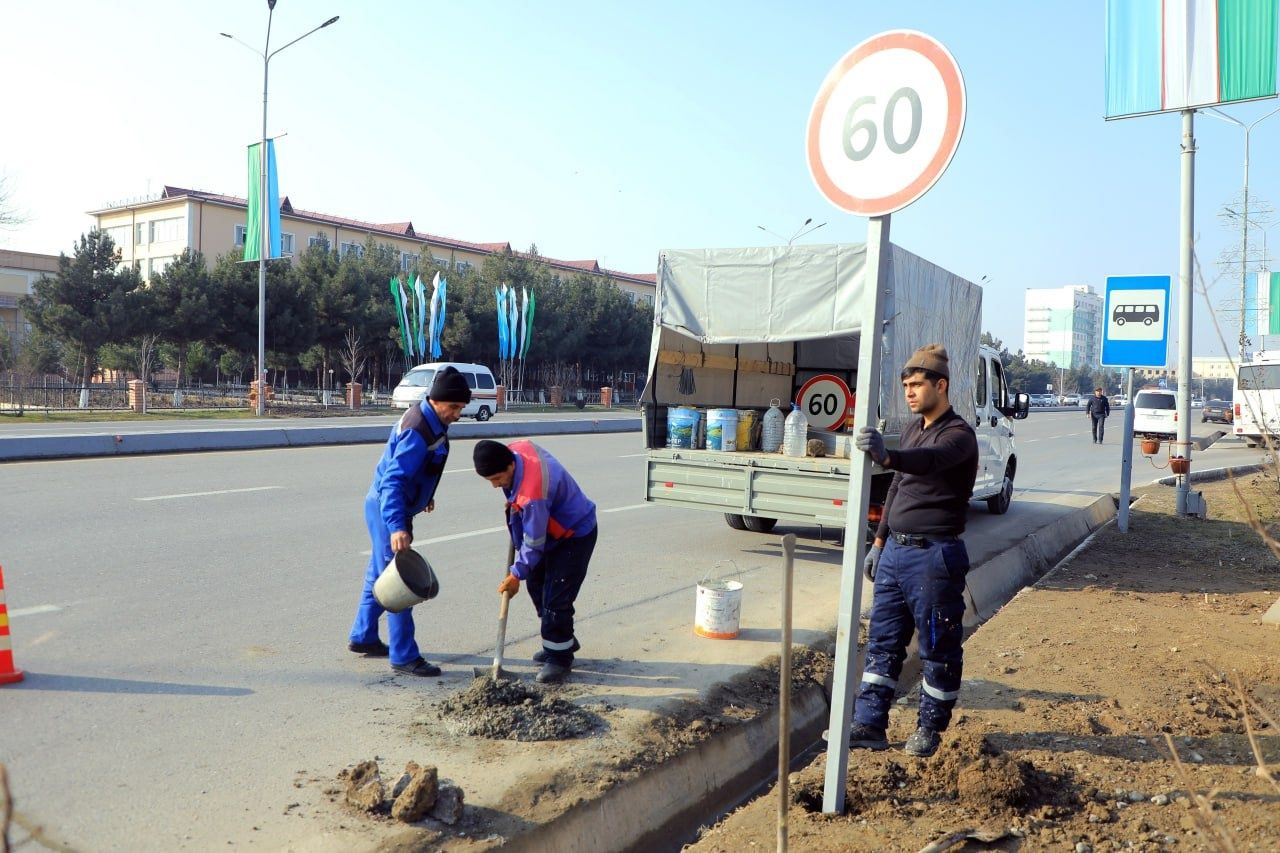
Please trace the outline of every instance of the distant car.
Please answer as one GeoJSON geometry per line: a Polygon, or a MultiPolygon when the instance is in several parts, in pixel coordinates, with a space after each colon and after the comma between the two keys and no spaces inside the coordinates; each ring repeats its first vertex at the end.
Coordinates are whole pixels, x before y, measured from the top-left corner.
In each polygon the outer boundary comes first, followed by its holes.
{"type": "Polygon", "coordinates": [[[462,375],[472,392],[471,402],[462,410],[462,416],[475,418],[479,421],[487,421],[498,412],[495,380],[489,368],[480,364],[440,362],[419,365],[407,372],[393,391],[392,407],[408,408],[419,403],[426,397],[433,382],[437,371],[449,366],[456,368],[462,375]]]}
{"type": "Polygon", "coordinates": [[[1134,401],[1134,423],[1133,432],[1135,436],[1145,436],[1172,439],[1176,437],[1177,425],[1176,396],[1173,391],[1161,390],[1144,390],[1136,394],[1134,401]]]}
{"type": "Polygon", "coordinates": [[[1061,405],[1076,407],[1080,405],[1080,396],[1077,394],[1066,394],[1068,395],[1063,395],[1060,401],[1061,405]]]}
{"type": "Polygon", "coordinates": [[[1045,393],[1046,394],[1035,394],[1031,395],[1031,405],[1035,407],[1048,407],[1056,404],[1053,395],[1045,393]]]}
{"type": "Polygon", "coordinates": [[[1233,421],[1233,410],[1231,401],[1215,400],[1210,400],[1204,404],[1202,411],[1202,422],[1210,421],[1230,425],[1233,421]]]}
{"type": "Polygon", "coordinates": [[[1093,395],[1081,395],[1077,401],[1077,406],[1082,407],[1086,407],[1091,399],[1093,399],[1093,395]]]}
{"type": "Polygon", "coordinates": [[[1113,407],[1122,407],[1128,404],[1128,399],[1126,395],[1122,394],[1117,394],[1111,397],[1110,402],[1113,407]]]}

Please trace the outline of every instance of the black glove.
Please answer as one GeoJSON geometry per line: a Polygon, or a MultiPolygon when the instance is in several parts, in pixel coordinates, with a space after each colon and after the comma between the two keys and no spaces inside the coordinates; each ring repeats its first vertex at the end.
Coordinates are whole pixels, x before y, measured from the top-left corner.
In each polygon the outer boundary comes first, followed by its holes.
{"type": "Polygon", "coordinates": [[[867,579],[874,583],[879,561],[883,550],[882,546],[876,545],[872,545],[865,556],[863,565],[864,573],[867,579]]]}
{"type": "Polygon", "coordinates": [[[871,427],[862,427],[855,438],[855,447],[859,450],[868,453],[873,461],[883,465],[888,459],[882,434],[877,430],[871,427]]]}

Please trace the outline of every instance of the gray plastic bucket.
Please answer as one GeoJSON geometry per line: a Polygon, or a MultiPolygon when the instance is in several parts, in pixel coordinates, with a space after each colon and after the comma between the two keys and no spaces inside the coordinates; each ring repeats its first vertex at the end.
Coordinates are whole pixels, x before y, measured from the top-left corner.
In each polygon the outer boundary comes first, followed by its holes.
{"type": "Polygon", "coordinates": [[[439,591],[439,582],[427,560],[411,548],[395,554],[375,583],[373,589],[374,597],[387,612],[402,612],[417,604],[435,597],[439,591]]]}

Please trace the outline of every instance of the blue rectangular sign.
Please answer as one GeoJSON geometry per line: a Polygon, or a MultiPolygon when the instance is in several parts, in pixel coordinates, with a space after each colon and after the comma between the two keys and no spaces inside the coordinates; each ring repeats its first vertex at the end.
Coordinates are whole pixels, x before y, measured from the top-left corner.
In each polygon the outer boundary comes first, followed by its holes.
{"type": "Polygon", "coordinates": [[[1113,276],[1107,278],[1103,320],[1102,365],[1109,367],[1139,367],[1162,368],[1167,366],[1171,276],[1113,276]]]}

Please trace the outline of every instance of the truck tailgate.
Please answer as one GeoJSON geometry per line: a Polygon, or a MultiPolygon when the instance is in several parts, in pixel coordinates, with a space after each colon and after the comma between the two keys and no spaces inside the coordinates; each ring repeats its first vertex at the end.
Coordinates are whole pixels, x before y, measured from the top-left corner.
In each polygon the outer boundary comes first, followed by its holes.
{"type": "Polygon", "coordinates": [[[654,449],[647,452],[646,501],[691,509],[759,516],[840,527],[845,524],[850,465],[849,459],[827,457],[792,458],[776,453],[748,452],[724,452],[682,449],[654,449]]]}

